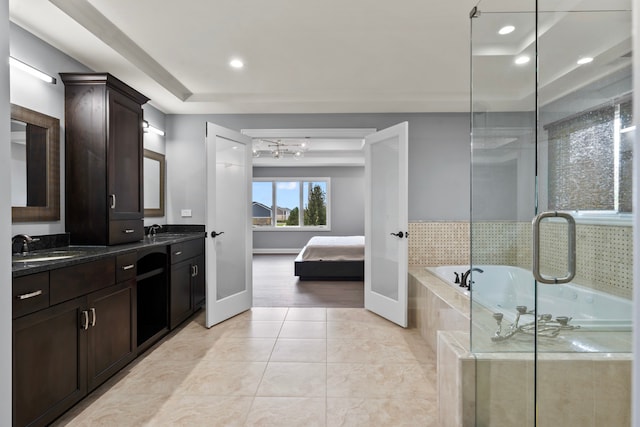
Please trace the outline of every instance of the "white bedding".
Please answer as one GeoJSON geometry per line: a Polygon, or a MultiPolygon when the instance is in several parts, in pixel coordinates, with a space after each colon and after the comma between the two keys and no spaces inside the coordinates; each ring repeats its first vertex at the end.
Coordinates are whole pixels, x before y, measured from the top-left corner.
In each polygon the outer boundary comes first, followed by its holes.
{"type": "Polygon", "coordinates": [[[313,236],[302,251],[302,259],[305,261],[357,261],[364,260],[364,236],[313,236]]]}

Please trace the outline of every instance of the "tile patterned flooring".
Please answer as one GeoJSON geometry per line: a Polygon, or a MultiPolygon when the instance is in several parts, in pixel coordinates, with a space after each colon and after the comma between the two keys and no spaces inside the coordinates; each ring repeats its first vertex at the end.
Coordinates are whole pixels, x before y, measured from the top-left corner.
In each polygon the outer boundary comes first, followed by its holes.
{"type": "Polygon", "coordinates": [[[209,329],[204,328],[204,313],[201,312],[95,391],[56,422],[55,426],[301,426],[437,426],[436,359],[416,329],[402,329],[362,308],[256,307],[209,329]]]}

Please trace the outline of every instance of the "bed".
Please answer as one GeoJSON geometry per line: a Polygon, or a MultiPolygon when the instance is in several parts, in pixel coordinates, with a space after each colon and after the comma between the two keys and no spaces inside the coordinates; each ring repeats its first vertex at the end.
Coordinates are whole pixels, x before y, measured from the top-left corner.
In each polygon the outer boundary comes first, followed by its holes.
{"type": "Polygon", "coordinates": [[[364,236],[313,236],[294,260],[295,274],[301,280],[364,280],[364,236]]]}

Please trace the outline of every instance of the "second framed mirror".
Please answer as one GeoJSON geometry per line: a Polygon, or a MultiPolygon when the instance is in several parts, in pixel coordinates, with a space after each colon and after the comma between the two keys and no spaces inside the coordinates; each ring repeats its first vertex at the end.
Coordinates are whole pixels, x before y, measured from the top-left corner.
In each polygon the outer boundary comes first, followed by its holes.
{"type": "Polygon", "coordinates": [[[144,174],[144,217],[163,217],[165,213],[165,155],[146,149],[144,151],[144,162],[143,166],[144,174]]]}

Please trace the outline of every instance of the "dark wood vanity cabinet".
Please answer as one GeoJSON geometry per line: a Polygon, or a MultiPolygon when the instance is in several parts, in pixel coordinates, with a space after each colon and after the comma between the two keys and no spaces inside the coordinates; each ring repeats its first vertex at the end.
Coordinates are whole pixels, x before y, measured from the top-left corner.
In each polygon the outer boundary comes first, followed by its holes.
{"type": "Polygon", "coordinates": [[[171,245],[170,257],[171,261],[170,272],[170,329],[173,329],[203,306],[205,297],[205,272],[204,239],[196,239],[171,245]]]}
{"type": "Polygon", "coordinates": [[[111,245],[141,240],[144,236],[142,175],[143,155],[142,105],[149,99],[128,86],[108,73],[60,73],[65,86],[66,227],[71,236],[71,244],[94,245],[111,245]]]}
{"type": "Polygon", "coordinates": [[[13,357],[12,368],[13,390],[13,426],[46,426],[87,394],[86,373],[86,350],[87,334],[79,326],[85,306],[85,299],[80,297],[38,312],[13,320],[13,357]]]}
{"type": "Polygon", "coordinates": [[[136,309],[135,252],[117,257],[111,257],[67,267],[52,270],[44,276],[40,273],[18,278],[14,281],[22,285],[35,283],[48,290],[47,308],[22,316],[14,310],[13,335],[13,426],[36,426],[47,425],[136,357],[136,309]],[[123,266],[128,268],[122,273],[123,266]]]}

